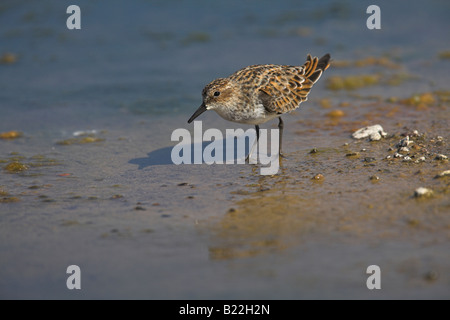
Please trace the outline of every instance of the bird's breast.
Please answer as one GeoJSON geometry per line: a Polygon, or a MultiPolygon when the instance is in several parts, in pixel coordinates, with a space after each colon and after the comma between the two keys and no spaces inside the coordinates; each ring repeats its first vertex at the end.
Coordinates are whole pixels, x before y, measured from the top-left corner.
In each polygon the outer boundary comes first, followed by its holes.
{"type": "Polygon", "coordinates": [[[271,114],[267,113],[267,112],[262,104],[242,104],[231,107],[225,107],[214,109],[220,116],[226,120],[239,123],[251,124],[255,124],[253,125],[264,123],[276,117],[276,114],[271,114]]]}

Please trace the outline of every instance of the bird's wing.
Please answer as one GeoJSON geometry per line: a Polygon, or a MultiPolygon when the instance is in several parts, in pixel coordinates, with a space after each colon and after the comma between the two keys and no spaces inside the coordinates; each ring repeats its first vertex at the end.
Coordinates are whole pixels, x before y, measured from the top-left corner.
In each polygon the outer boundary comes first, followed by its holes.
{"type": "Polygon", "coordinates": [[[298,108],[301,103],[307,100],[307,97],[313,85],[320,77],[322,73],[329,65],[329,55],[325,55],[320,61],[317,57],[312,58],[309,54],[307,60],[302,66],[274,66],[266,71],[267,81],[261,83],[259,93],[259,97],[263,105],[268,112],[275,113],[285,113],[298,108]]]}

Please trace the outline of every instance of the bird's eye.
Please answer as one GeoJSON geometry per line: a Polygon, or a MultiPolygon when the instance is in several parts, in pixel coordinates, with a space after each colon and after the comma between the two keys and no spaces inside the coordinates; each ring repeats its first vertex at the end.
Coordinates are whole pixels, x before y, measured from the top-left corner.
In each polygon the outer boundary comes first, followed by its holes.
{"type": "Polygon", "coordinates": [[[221,92],[218,91],[214,92],[214,96],[216,96],[216,97],[220,95],[220,93],[221,92]]]}

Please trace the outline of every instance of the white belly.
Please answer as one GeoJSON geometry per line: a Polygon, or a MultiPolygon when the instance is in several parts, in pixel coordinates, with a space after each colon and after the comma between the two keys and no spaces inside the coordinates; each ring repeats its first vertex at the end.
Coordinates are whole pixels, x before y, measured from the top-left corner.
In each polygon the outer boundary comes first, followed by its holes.
{"type": "Polygon", "coordinates": [[[274,113],[267,113],[262,105],[258,105],[253,108],[237,108],[232,110],[225,108],[220,108],[214,109],[221,117],[229,121],[240,123],[258,125],[266,122],[279,116],[278,114],[274,113]]]}

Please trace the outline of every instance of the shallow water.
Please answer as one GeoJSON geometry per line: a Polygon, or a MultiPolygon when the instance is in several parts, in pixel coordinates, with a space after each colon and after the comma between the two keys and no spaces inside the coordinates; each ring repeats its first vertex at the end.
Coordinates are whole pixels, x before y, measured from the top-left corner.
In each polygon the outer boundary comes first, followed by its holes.
{"type": "MultiPolygon", "coordinates": [[[[407,8],[399,1],[380,2],[383,29],[370,31],[366,27],[368,2],[330,1],[321,4],[284,2],[217,2],[139,1],[77,2],[82,11],[82,30],[66,30],[68,1],[3,1],[0,5],[0,57],[10,51],[17,61],[0,63],[0,133],[16,130],[24,134],[16,139],[0,139],[0,298],[85,298],[216,299],[253,298],[276,299],[325,298],[446,298],[450,297],[449,258],[450,218],[449,177],[435,177],[450,167],[447,160],[434,160],[439,153],[450,156],[449,141],[448,38],[450,4],[436,0],[424,7],[420,1],[410,1],[407,8]],[[286,157],[277,176],[260,176],[260,165],[173,165],[169,154],[175,144],[170,138],[174,128],[194,129],[185,122],[201,103],[201,88],[214,78],[226,76],[243,66],[261,63],[302,64],[307,53],[319,56],[329,51],[335,61],[312,90],[309,100],[298,110],[286,116],[283,146],[286,157]],[[389,135],[380,141],[354,140],[350,134],[360,127],[380,123],[389,135]],[[392,159],[397,142],[416,129],[419,133],[409,153],[413,160],[392,159]],[[66,266],[78,264],[82,271],[82,291],[66,289],[66,266]],[[368,290],[366,268],[374,263],[382,269],[382,290],[368,290]],[[433,198],[416,199],[413,191],[421,186],[434,190],[433,198]],[[344,82],[348,75],[371,75],[376,83],[364,83],[370,78],[344,82]],[[8,172],[7,166],[18,161],[29,169],[15,173],[8,172]],[[96,131],[89,136],[73,136],[79,131],[96,131]],[[332,86],[344,83],[345,90],[332,86]],[[323,180],[312,179],[322,173],[323,180]],[[415,163],[421,155],[427,159],[415,163]]],[[[206,128],[241,128],[207,112],[199,118],[206,128]]],[[[262,127],[276,128],[276,120],[262,127]]]]}

